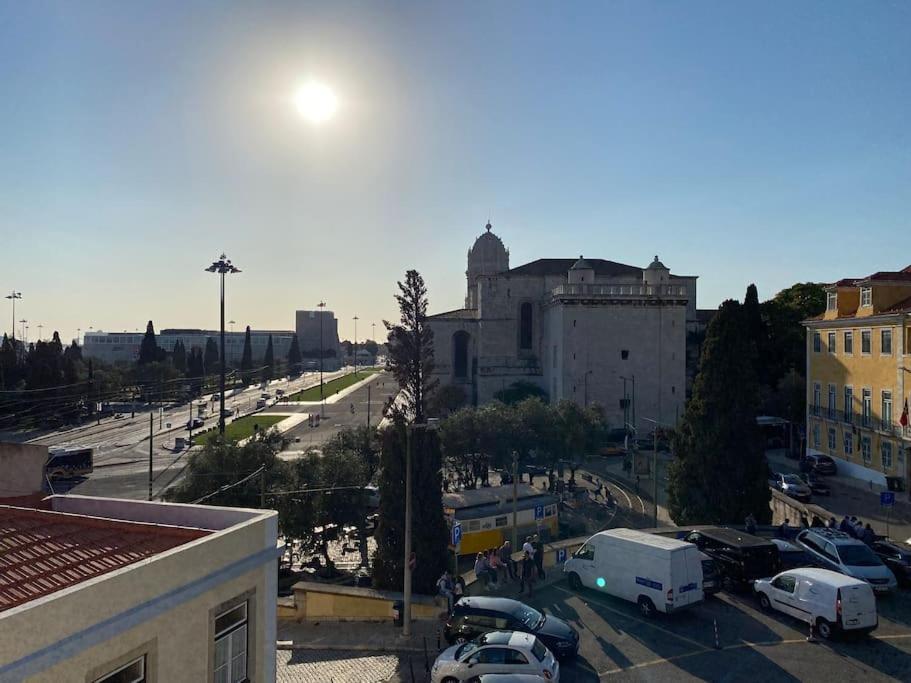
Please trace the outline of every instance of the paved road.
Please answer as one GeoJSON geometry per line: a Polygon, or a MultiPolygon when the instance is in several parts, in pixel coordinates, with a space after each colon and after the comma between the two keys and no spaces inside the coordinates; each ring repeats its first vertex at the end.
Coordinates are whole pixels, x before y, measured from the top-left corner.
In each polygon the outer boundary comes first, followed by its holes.
{"type": "Polygon", "coordinates": [[[399,671],[400,661],[398,656],[390,654],[372,654],[360,652],[314,651],[293,650],[278,650],[276,655],[277,683],[378,683],[389,680],[399,671]]]}

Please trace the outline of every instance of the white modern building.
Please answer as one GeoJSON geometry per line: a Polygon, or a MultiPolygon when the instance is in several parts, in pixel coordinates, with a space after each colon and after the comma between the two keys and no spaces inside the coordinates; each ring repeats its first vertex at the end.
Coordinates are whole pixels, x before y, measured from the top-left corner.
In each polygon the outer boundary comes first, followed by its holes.
{"type": "Polygon", "coordinates": [[[483,403],[492,399],[495,393],[518,381],[532,382],[546,392],[552,402],[567,398],[580,404],[599,403],[605,408],[609,421],[619,426],[624,422],[624,376],[629,399],[635,381],[635,414],[640,430],[649,427],[646,418],[672,424],[683,409],[686,394],[687,328],[697,320],[696,299],[697,277],[675,275],[656,257],[646,269],[602,259],[544,258],[510,269],[509,252],[489,224],[468,252],[467,289],[464,308],[433,315],[428,320],[434,333],[435,373],[442,383],[464,387],[469,403],[483,403]]]}

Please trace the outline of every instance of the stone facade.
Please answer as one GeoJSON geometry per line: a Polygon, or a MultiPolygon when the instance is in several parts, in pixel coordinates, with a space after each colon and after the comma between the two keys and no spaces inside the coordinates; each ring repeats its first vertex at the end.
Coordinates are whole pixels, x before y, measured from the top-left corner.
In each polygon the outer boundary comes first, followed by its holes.
{"type": "Polygon", "coordinates": [[[638,430],[648,431],[647,418],[672,424],[682,412],[686,393],[687,327],[696,317],[696,276],[675,276],[656,258],[646,269],[600,259],[541,259],[510,269],[508,252],[489,224],[468,253],[466,308],[430,316],[430,324],[434,332],[436,375],[442,384],[462,385],[470,402],[476,405],[492,400],[495,393],[520,380],[532,383],[543,389],[554,402],[567,398],[583,405],[597,402],[603,406],[611,423],[620,426],[623,422],[623,377],[628,377],[627,394],[632,397],[632,380],[635,376],[635,410],[638,430]]]}

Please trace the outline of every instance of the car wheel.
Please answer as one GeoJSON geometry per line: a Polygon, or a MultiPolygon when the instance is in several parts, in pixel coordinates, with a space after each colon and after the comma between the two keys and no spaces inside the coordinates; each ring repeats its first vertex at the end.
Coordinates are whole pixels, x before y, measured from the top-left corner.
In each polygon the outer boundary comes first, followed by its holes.
{"type": "Polygon", "coordinates": [[[759,593],[759,601],[760,607],[764,610],[770,610],[771,606],[770,601],[768,597],[765,593],[759,593]]]}
{"type": "Polygon", "coordinates": [[[820,637],[826,640],[831,640],[833,633],[833,629],[831,624],[827,620],[823,618],[819,618],[816,625],[817,631],[820,637]]]}
{"type": "Polygon", "coordinates": [[[463,644],[468,641],[467,640],[464,636],[457,636],[454,640],[455,645],[456,644],[463,644]]]}
{"type": "Polygon", "coordinates": [[[570,572],[568,578],[568,582],[571,588],[575,591],[580,591],[583,587],[580,578],[576,572],[570,572]]]}
{"type": "Polygon", "coordinates": [[[653,618],[657,612],[651,599],[645,596],[640,596],[637,603],[641,614],[647,618],[653,618]]]}
{"type": "Polygon", "coordinates": [[[728,575],[724,575],[722,578],[722,585],[724,590],[731,593],[735,591],[736,586],[734,580],[728,575]]]}

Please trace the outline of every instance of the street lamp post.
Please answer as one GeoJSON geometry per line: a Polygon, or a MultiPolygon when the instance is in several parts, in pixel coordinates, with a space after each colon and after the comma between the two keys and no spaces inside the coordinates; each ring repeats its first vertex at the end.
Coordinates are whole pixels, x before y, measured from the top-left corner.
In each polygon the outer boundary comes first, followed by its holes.
{"type": "Polygon", "coordinates": [[[353,347],[354,351],[354,371],[355,377],[357,374],[357,322],[359,319],[357,315],[353,316],[354,326],[354,343],[353,347]]]}
{"type": "Polygon", "coordinates": [[[43,324],[39,324],[37,325],[39,333],[38,340],[38,341],[42,341],[43,324]]]}
{"type": "Polygon", "coordinates": [[[220,376],[220,408],[218,426],[220,435],[223,436],[225,432],[225,387],[226,377],[225,346],[225,275],[243,272],[232,264],[231,260],[227,258],[225,254],[221,254],[220,259],[214,262],[205,270],[212,273],[216,273],[220,275],[220,376]]]}
{"type": "Polygon", "coordinates": [[[320,366],[320,401],[321,405],[320,418],[324,417],[324,397],[323,374],[323,357],[324,353],[323,346],[323,317],[326,304],[322,299],[318,305],[320,312],[319,316],[320,322],[320,350],[319,354],[320,366]]]}
{"type": "Polygon", "coordinates": [[[22,331],[21,335],[23,339],[23,343],[27,345],[28,340],[27,337],[27,327],[28,319],[23,319],[19,321],[22,327],[22,331]]]}
{"type": "Polygon", "coordinates": [[[22,293],[14,290],[4,298],[11,300],[12,304],[12,340],[15,341],[15,326],[16,322],[15,313],[15,308],[16,300],[22,299],[22,293]]]}

